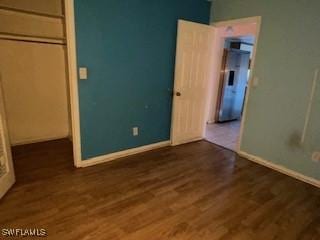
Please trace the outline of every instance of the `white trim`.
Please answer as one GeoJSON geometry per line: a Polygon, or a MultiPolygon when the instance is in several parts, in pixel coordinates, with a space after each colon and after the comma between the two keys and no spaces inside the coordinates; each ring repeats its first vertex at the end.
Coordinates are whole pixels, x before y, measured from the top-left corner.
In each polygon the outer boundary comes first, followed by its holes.
{"type": "Polygon", "coordinates": [[[77,167],[81,167],[81,147],[80,124],[79,102],[78,89],[77,64],[76,49],[75,19],[74,10],[74,0],[64,0],[65,8],[66,33],[67,37],[68,69],[69,77],[70,99],[71,110],[72,132],[74,165],[77,167]]]}
{"type": "Polygon", "coordinates": [[[251,161],[259,164],[279,172],[299,180],[312,185],[316,187],[320,188],[320,180],[318,180],[314,178],[309,177],[295,171],[289,169],[285,167],[271,162],[264,159],[260,157],[255,156],[247,153],[243,151],[239,151],[238,153],[240,156],[245,158],[251,161]]]}
{"type": "Polygon", "coordinates": [[[16,142],[11,142],[11,146],[18,146],[23,145],[36,143],[50,141],[61,139],[69,138],[71,136],[68,134],[66,135],[57,136],[51,137],[46,137],[34,139],[18,141],[16,142]]]}
{"type": "Polygon", "coordinates": [[[240,149],[243,138],[243,135],[245,123],[247,115],[248,100],[249,98],[253,80],[253,76],[256,59],[256,55],[259,37],[260,33],[262,18],[261,16],[257,16],[255,17],[243,18],[239,19],[227,20],[229,21],[214,22],[210,25],[212,25],[216,27],[220,27],[236,25],[243,24],[256,24],[257,28],[256,29],[255,42],[253,51],[252,62],[252,71],[250,71],[250,75],[249,77],[247,93],[245,97],[244,107],[242,119],[240,129],[239,140],[236,148],[236,152],[239,153],[242,151],[240,149]]]}
{"type": "Polygon", "coordinates": [[[164,141],[162,142],[156,143],[139,147],[121,151],[92,158],[82,161],[81,160],[81,165],[78,167],[86,167],[96,165],[102,163],[108,162],[119,158],[125,157],[144,152],[164,147],[170,146],[170,141],[164,141]]]}
{"type": "Polygon", "coordinates": [[[9,135],[7,129],[8,129],[7,124],[7,120],[6,113],[3,100],[3,91],[1,77],[0,80],[0,133],[1,131],[0,137],[2,142],[3,150],[3,157],[7,159],[4,161],[6,170],[6,173],[2,176],[0,176],[0,200],[4,195],[12,186],[15,182],[16,181],[15,176],[11,150],[10,146],[9,135]]]}
{"type": "Polygon", "coordinates": [[[253,16],[255,17],[242,18],[238,19],[234,19],[222,21],[216,22],[210,24],[216,27],[220,27],[236,25],[252,23],[256,23],[260,24],[261,20],[261,16],[253,16]]]}
{"type": "Polygon", "coordinates": [[[302,134],[301,137],[301,143],[302,145],[305,141],[306,136],[309,125],[311,114],[311,112],[313,105],[317,83],[319,73],[319,69],[316,69],[314,73],[314,76],[311,90],[310,97],[308,105],[306,114],[305,121],[302,134]]]}

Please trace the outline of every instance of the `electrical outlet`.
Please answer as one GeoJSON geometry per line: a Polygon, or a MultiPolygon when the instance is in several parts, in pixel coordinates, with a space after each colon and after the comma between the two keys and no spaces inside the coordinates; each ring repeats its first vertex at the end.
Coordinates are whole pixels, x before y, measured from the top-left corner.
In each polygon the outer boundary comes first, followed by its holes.
{"type": "Polygon", "coordinates": [[[312,156],[312,161],[316,162],[320,162],[320,152],[314,152],[312,156]]]}
{"type": "Polygon", "coordinates": [[[134,127],[132,128],[133,134],[133,136],[138,136],[139,134],[139,128],[138,127],[134,127]]]}

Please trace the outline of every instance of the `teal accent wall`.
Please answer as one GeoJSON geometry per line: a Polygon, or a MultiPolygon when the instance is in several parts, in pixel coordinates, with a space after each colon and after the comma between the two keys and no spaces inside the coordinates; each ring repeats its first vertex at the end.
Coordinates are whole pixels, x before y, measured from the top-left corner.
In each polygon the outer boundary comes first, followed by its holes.
{"type": "Polygon", "coordinates": [[[158,142],[169,140],[170,136],[172,91],[173,85],[177,22],[178,18],[203,23],[209,23],[210,13],[210,3],[204,0],[75,0],[75,11],[77,54],[78,67],[83,66],[88,68],[88,80],[79,80],[80,117],[82,154],[84,159],[158,142]],[[132,127],[139,127],[139,136],[132,137],[132,127]]]}
{"type": "Polygon", "coordinates": [[[301,146],[299,143],[303,128],[315,69],[320,67],[320,16],[319,12],[320,6],[320,0],[214,0],[213,5],[213,11],[212,21],[217,21],[256,16],[262,16],[262,25],[257,54],[255,70],[253,74],[259,78],[259,86],[251,90],[248,106],[248,111],[241,150],[260,157],[313,178],[320,179],[320,163],[311,162],[312,152],[320,150],[320,79],[316,92],[316,98],[313,106],[310,124],[305,143],[301,146]]]}

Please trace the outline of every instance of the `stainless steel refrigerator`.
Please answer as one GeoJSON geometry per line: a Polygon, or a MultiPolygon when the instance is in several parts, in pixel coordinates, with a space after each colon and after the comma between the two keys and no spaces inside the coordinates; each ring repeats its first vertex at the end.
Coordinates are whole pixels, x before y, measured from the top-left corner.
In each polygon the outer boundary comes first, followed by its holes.
{"type": "Polygon", "coordinates": [[[220,84],[218,100],[218,104],[216,118],[216,122],[223,122],[241,119],[244,103],[248,80],[249,72],[250,56],[250,52],[245,51],[236,49],[225,49],[225,52],[221,72],[220,84]]]}

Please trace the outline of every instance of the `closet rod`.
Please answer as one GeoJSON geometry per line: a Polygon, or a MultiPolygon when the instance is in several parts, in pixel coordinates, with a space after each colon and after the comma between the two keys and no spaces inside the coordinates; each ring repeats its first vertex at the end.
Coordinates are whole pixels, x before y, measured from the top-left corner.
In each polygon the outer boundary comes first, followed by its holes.
{"type": "Polygon", "coordinates": [[[8,33],[4,32],[0,32],[0,39],[3,40],[18,41],[23,42],[40,43],[47,44],[62,45],[66,45],[65,40],[64,38],[55,38],[49,37],[33,36],[21,34],[8,33]]]}
{"type": "Polygon", "coordinates": [[[52,18],[64,19],[64,15],[57,15],[45,13],[42,13],[29,10],[20,9],[11,7],[1,6],[0,5],[0,10],[2,10],[14,12],[26,14],[38,16],[52,18]]]}

